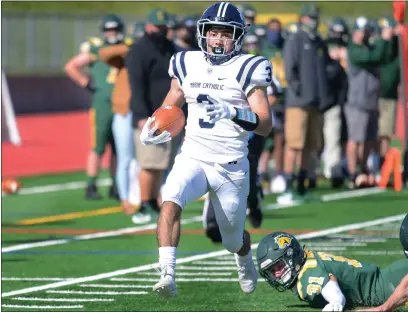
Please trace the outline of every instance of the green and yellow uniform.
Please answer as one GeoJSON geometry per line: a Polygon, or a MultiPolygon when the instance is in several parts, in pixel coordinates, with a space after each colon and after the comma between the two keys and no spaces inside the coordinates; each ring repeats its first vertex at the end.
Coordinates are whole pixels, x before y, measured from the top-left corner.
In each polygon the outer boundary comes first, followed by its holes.
{"type": "Polygon", "coordinates": [[[306,261],[299,273],[296,285],[296,290],[300,299],[309,303],[314,307],[324,307],[327,303],[320,292],[326,285],[330,279],[331,274],[336,277],[340,288],[346,299],[346,306],[375,306],[380,305],[386,301],[390,296],[403,277],[408,273],[408,258],[394,262],[383,270],[376,265],[372,263],[363,262],[323,252],[306,251],[306,261]]]}
{"type": "Polygon", "coordinates": [[[112,128],[113,114],[112,109],[111,96],[118,72],[118,68],[111,67],[99,59],[98,54],[98,50],[109,45],[99,38],[93,37],[81,45],[81,52],[85,52],[90,54],[93,60],[90,66],[91,77],[95,90],[92,96],[92,102],[90,111],[91,131],[91,144],[92,148],[98,155],[102,155],[104,153],[106,145],[109,143],[114,151],[112,128]]]}

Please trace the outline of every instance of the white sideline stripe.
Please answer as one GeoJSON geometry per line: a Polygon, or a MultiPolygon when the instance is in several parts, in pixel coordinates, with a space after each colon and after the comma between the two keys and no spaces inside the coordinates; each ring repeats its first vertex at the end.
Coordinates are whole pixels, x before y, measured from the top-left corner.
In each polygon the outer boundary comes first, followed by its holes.
{"type": "Polygon", "coordinates": [[[28,309],[79,309],[83,308],[83,305],[68,305],[62,306],[64,305],[58,306],[52,306],[46,305],[42,306],[30,305],[19,305],[7,304],[3,304],[2,307],[9,308],[28,309]]]}
{"type": "Polygon", "coordinates": [[[48,290],[45,292],[49,293],[66,294],[77,294],[96,295],[141,295],[148,294],[148,292],[144,291],[126,291],[122,292],[112,291],[101,292],[87,291],[64,290],[48,290]]]}
{"type": "Polygon", "coordinates": [[[16,298],[11,298],[12,300],[29,301],[36,301],[57,302],[111,302],[115,300],[112,298],[102,299],[104,298],[87,298],[89,299],[81,298],[48,298],[28,297],[14,297],[16,298]]]}
{"type": "Polygon", "coordinates": [[[75,278],[52,278],[34,277],[23,278],[17,277],[2,277],[2,280],[5,281],[59,281],[72,280],[75,278]]]}
{"type": "MultiPolygon", "coordinates": [[[[323,195],[316,201],[328,202],[343,199],[353,198],[382,193],[387,191],[386,189],[382,189],[377,187],[371,188],[354,190],[341,192],[337,193],[323,195]]],[[[283,209],[303,205],[309,202],[298,202],[300,201],[288,204],[280,204],[278,203],[265,206],[265,210],[283,209]]]]}
{"type": "MultiPolygon", "coordinates": [[[[118,236],[125,234],[146,230],[156,229],[157,225],[154,223],[136,227],[125,228],[117,230],[75,236],[70,238],[37,242],[35,243],[20,244],[2,248],[2,253],[27,249],[65,244],[74,241],[89,240],[98,238],[118,236]]],[[[365,189],[349,191],[322,196],[327,199],[323,201],[329,201],[333,197],[331,200],[338,200],[343,198],[347,198],[363,196],[371,194],[374,192],[383,192],[384,190],[377,188],[365,189]]],[[[266,206],[265,210],[288,208],[301,205],[301,203],[287,205],[275,204],[266,206]]],[[[203,221],[201,216],[191,218],[182,220],[182,224],[184,224],[203,221]]]]}
{"type": "MultiPolygon", "coordinates": [[[[81,189],[86,187],[87,183],[83,181],[76,181],[74,182],[64,183],[47,185],[34,187],[30,187],[24,188],[24,185],[21,189],[18,194],[21,195],[42,194],[43,193],[59,191],[81,189]]],[[[110,185],[111,181],[109,178],[98,179],[97,184],[99,186],[106,186],[110,185]]],[[[4,195],[2,196],[6,196],[8,195],[4,195]]]]}
{"type": "MultiPolygon", "coordinates": [[[[228,276],[232,275],[232,272],[179,272],[178,270],[177,275],[178,276],[228,276]]],[[[141,272],[136,274],[138,275],[155,276],[160,276],[156,273],[154,272],[141,272]]],[[[117,281],[121,279],[122,278],[112,278],[111,281],[115,280],[117,281]]]]}
{"type": "MultiPolygon", "coordinates": [[[[81,235],[74,236],[70,238],[53,240],[48,241],[44,241],[32,243],[20,244],[2,248],[2,254],[7,253],[13,251],[23,250],[27,249],[65,244],[70,242],[77,241],[89,240],[93,239],[111,237],[147,230],[151,230],[156,229],[157,225],[156,223],[152,223],[146,225],[134,227],[124,228],[117,230],[108,231],[97,233],[81,235]]],[[[181,220],[181,224],[187,224],[202,221],[202,216],[198,216],[190,218],[181,220]]]]}
{"type": "Polygon", "coordinates": [[[80,287],[87,288],[151,288],[154,286],[152,285],[140,285],[122,284],[81,284],[80,287]]]}
{"type": "MultiPolygon", "coordinates": [[[[65,286],[78,284],[127,274],[150,270],[158,265],[155,263],[124,269],[113,271],[66,281],[62,281],[54,283],[38,286],[7,292],[2,294],[2,297],[7,297],[29,293],[48,289],[52,289],[65,286]]],[[[375,220],[357,223],[340,226],[328,229],[304,234],[297,236],[298,239],[308,239],[320,237],[355,229],[397,221],[403,220],[406,214],[401,214],[389,217],[381,218],[375,220]]],[[[226,250],[220,250],[203,254],[186,257],[178,259],[176,263],[181,264],[205,259],[218,257],[227,255],[230,253],[226,250]]],[[[251,245],[252,250],[258,247],[258,243],[257,243],[251,245]]]]}

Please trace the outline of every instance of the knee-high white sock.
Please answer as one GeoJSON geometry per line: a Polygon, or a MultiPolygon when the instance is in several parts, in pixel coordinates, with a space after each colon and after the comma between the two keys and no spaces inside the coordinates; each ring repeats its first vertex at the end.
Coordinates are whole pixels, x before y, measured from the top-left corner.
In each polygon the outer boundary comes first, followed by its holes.
{"type": "Polygon", "coordinates": [[[241,267],[246,265],[249,259],[253,260],[252,259],[252,251],[250,248],[249,251],[247,255],[243,256],[241,256],[236,253],[234,254],[237,266],[239,266],[241,267]]]}
{"type": "Polygon", "coordinates": [[[166,275],[170,275],[175,276],[176,258],[176,247],[159,247],[159,260],[160,266],[166,270],[166,275]]]}

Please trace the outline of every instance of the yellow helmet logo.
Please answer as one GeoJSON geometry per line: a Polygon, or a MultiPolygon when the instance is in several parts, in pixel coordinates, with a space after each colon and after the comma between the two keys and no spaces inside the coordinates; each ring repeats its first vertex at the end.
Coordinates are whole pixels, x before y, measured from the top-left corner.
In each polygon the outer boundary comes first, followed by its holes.
{"type": "Polygon", "coordinates": [[[379,26],[385,28],[385,27],[389,27],[389,23],[387,19],[383,18],[381,18],[378,22],[379,26]]]}
{"type": "Polygon", "coordinates": [[[282,249],[291,244],[291,238],[285,235],[281,235],[276,237],[275,236],[275,241],[278,245],[280,249],[282,249]]]}
{"type": "Polygon", "coordinates": [[[163,21],[164,19],[164,15],[162,11],[158,11],[156,15],[157,16],[157,20],[159,21],[163,21]]]}

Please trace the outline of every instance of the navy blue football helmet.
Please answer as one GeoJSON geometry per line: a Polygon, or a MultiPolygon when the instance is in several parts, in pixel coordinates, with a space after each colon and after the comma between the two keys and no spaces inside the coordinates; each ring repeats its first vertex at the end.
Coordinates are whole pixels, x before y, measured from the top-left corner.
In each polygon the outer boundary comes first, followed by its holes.
{"type": "Polygon", "coordinates": [[[198,44],[200,48],[213,64],[217,64],[218,65],[227,61],[236,55],[240,53],[243,40],[246,30],[243,13],[234,5],[227,2],[221,2],[212,5],[206,9],[201,18],[197,23],[197,34],[198,44]],[[214,49],[211,53],[208,49],[207,42],[207,32],[213,27],[218,27],[230,29],[233,35],[233,43],[231,51],[226,52],[224,48],[220,48],[214,49]]]}

